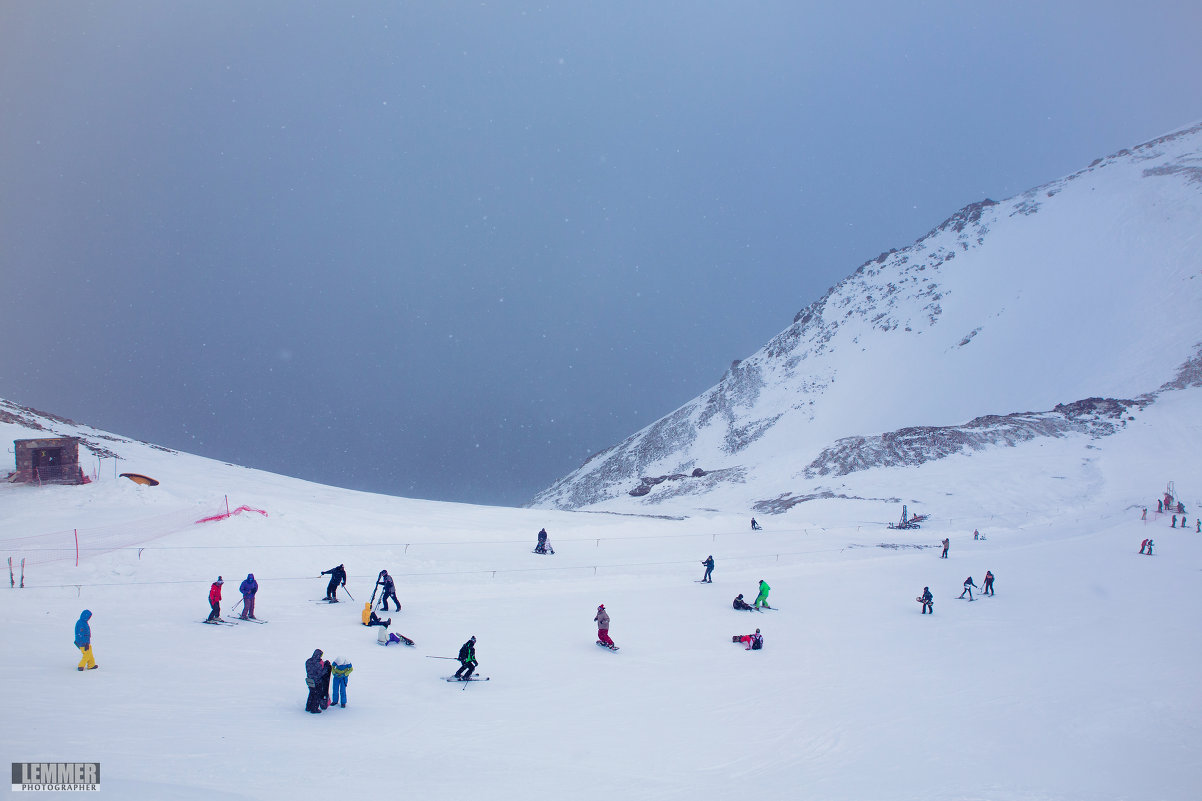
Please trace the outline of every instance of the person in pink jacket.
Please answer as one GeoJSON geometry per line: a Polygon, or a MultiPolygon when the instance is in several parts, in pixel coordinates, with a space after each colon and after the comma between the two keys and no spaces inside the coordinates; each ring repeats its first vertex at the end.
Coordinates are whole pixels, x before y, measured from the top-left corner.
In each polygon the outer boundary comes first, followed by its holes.
{"type": "Polygon", "coordinates": [[[597,613],[594,619],[597,624],[598,632],[598,642],[603,645],[611,649],[617,649],[608,632],[610,625],[610,618],[605,609],[604,603],[598,606],[597,613]]]}

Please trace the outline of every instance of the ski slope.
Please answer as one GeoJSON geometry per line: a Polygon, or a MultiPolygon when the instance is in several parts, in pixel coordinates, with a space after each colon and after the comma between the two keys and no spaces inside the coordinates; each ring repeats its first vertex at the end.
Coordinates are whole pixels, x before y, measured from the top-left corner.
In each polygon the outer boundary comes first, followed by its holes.
{"type": "MultiPolygon", "coordinates": [[[[126,441],[114,444],[122,466],[160,479],[158,488],[114,478],[111,461],[98,465],[99,481],[79,487],[0,485],[0,542],[51,531],[125,526],[135,540],[144,521],[208,516],[228,501],[267,511],[183,528],[111,553],[27,567],[24,587],[2,593],[0,682],[11,690],[0,738],[4,761],[101,761],[103,793],[120,799],[431,798],[460,799],[994,799],[1194,799],[1200,786],[1199,579],[1199,428],[1180,424],[1202,391],[1193,387],[1163,399],[1124,432],[1099,441],[1087,460],[1073,439],[1053,440],[857,475],[859,500],[818,500],[760,520],[765,531],[749,531],[749,514],[733,505],[666,518],[440,504],[333,489],[126,441]],[[303,663],[316,648],[352,661],[348,708],[306,715],[303,663]],[[380,568],[393,574],[403,606],[392,627],[418,644],[381,648],[358,618],[380,568]],[[260,581],[256,612],[267,625],[205,626],[208,587],[222,574],[227,615],[248,572],[260,581]],[[1171,477],[1189,505],[1190,530],[1182,532],[1154,513],[1156,496],[1171,477]],[[447,684],[458,647],[473,634],[485,683],[447,684]],[[77,673],[72,624],[90,608],[97,671],[77,673]],[[326,569],[345,562],[356,602],[322,605],[326,569]],[[930,521],[919,531],[889,531],[903,503],[921,493],[930,521]],[[740,591],[750,600],[761,577],[771,585],[771,613],[734,612],[729,603],[740,591]],[[617,654],[596,647],[592,619],[599,602],[610,612],[617,654]],[[981,585],[986,569],[996,574],[995,598],[956,600],[967,575],[981,585]],[[749,653],[730,638],[762,628],[766,649],[749,653]],[[556,555],[532,555],[536,532],[546,526],[556,555]],[[935,615],[921,616],[915,598],[928,585],[935,596],[935,615]],[[712,585],[697,584],[709,553],[717,562],[712,585]],[[1152,536],[1157,546],[1153,557],[1137,555],[1141,539],[1152,536]],[[945,535],[952,541],[948,560],[934,547],[945,535]]],[[[13,440],[39,433],[0,423],[0,436],[13,440]]]]}

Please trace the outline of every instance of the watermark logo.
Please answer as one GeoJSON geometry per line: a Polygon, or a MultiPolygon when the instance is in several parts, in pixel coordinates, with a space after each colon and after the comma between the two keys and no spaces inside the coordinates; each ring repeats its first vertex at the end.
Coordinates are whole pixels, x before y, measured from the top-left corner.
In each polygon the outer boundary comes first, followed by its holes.
{"type": "Polygon", "coordinates": [[[39,792],[50,791],[75,791],[84,792],[100,790],[100,762],[12,762],[12,792],[29,791],[39,792]]]}

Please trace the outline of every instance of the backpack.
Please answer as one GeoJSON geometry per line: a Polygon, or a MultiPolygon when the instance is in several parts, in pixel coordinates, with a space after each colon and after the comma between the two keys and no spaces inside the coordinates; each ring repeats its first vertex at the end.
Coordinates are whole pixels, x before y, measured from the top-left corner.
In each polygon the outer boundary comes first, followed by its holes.
{"type": "Polygon", "coordinates": [[[762,635],[758,634],[753,634],[751,640],[751,650],[758,650],[762,649],[763,645],[763,640],[762,635]]]}

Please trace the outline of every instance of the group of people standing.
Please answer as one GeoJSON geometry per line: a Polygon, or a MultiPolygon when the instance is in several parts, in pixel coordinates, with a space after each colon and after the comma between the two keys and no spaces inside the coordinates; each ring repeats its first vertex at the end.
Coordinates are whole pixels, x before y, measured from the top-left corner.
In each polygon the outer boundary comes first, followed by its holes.
{"type": "Polygon", "coordinates": [[[306,684],[309,689],[305,710],[310,713],[316,714],[335,706],[345,709],[347,702],[346,689],[350,673],[354,670],[351,662],[342,657],[337,657],[332,662],[323,659],[323,650],[315,649],[312,656],[305,662],[306,684]],[[333,694],[331,699],[331,686],[333,694]]]}
{"type": "MultiPolygon", "coordinates": [[[[252,573],[248,573],[247,578],[238,586],[242,597],[240,604],[243,608],[239,619],[246,620],[257,620],[255,613],[255,599],[259,586],[252,573]]],[[[212,622],[221,620],[220,606],[222,599],[222,587],[224,583],[223,578],[219,575],[216,581],[211,584],[208,597],[210,605],[210,613],[205,622],[212,622]]]]}

